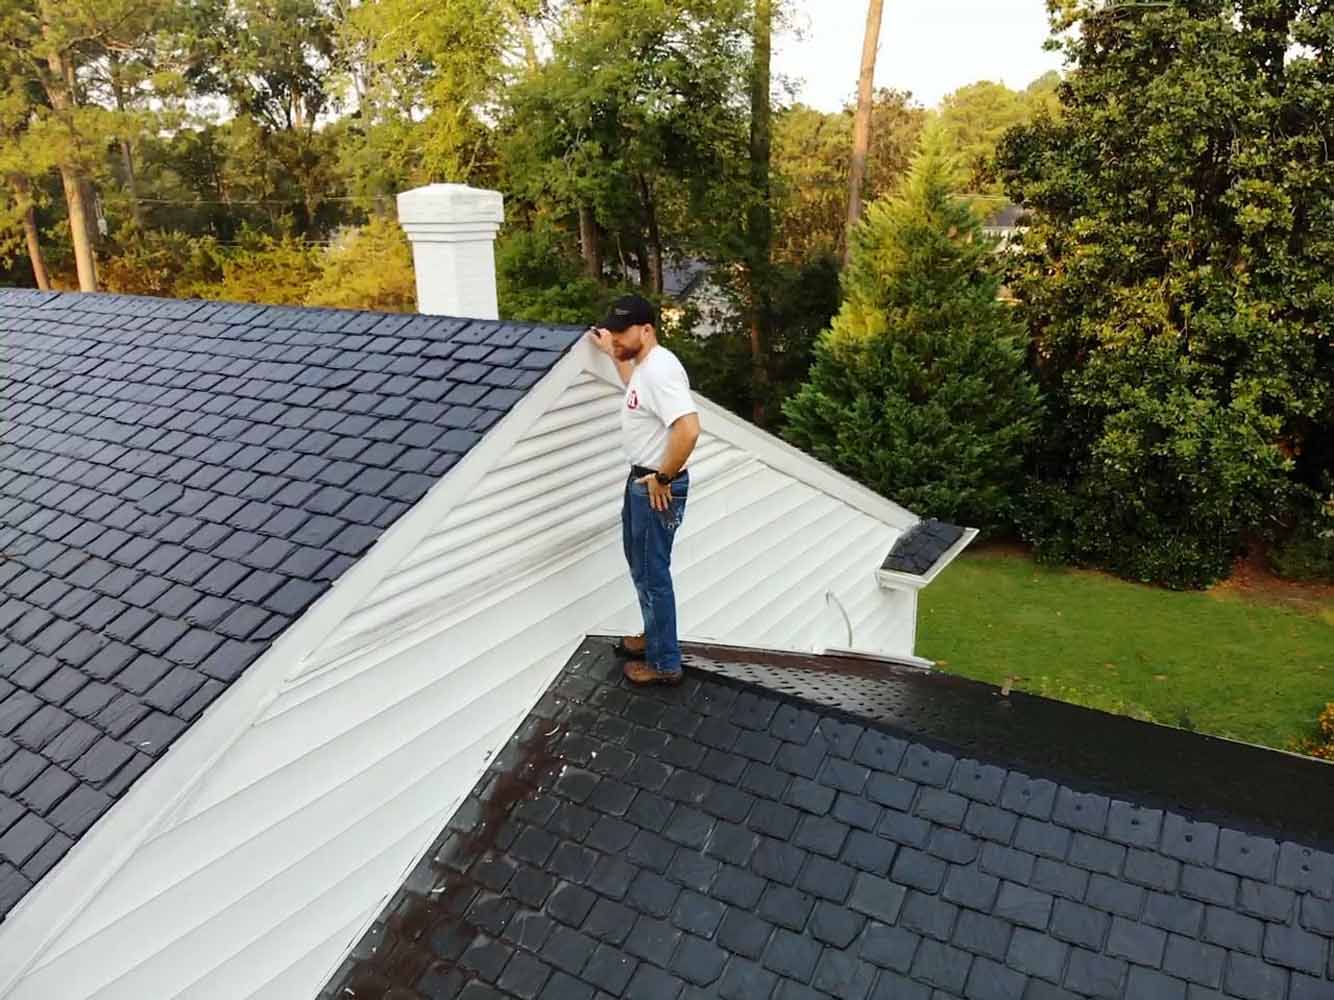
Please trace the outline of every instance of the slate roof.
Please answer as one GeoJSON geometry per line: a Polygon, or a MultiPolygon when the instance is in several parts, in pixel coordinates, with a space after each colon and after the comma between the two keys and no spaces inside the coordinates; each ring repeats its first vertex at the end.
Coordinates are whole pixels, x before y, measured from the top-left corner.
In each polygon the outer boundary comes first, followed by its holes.
{"type": "Polygon", "coordinates": [[[934,519],[927,519],[917,523],[898,538],[882,564],[882,569],[918,575],[924,575],[932,569],[943,554],[963,536],[965,528],[934,519]]]}
{"type": "Polygon", "coordinates": [[[1024,207],[1013,203],[1007,203],[985,220],[984,227],[990,229],[1006,229],[1018,227],[1024,222],[1028,213],[1024,207]]]}
{"type": "Polygon", "coordinates": [[[678,299],[687,296],[694,290],[697,283],[709,273],[710,267],[707,261],[697,258],[685,258],[680,260],[665,262],[663,270],[663,295],[670,299],[678,299]]]}
{"type": "MultiPolygon", "coordinates": [[[[323,992],[343,1000],[434,998],[553,1000],[820,1000],[1051,1000],[1094,997],[1121,1000],[1327,1000],[1334,996],[1334,856],[1308,843],[1256,833],[1249,823],[1212,823],[1133,795],[1105,795],[999,762],[982,760],[841,710],[724,677],[692,651],[686,683],[674,690],[628,688],[605,640],[589,640],[568,664],[323,992]]],[[[1144,725],[1048,701],[1054,716],[1075,715],[1126,738],[1144,725]]],[[[914,690],[913,699],[949,711],[952,686],[944,682],[914,690]]],[[[1246,747],[1329,782],[1320,763],[1246,747]]],[[[1056,755],[1083,731],[1047,732],[1056,755]]],[[[837,675],[842,662],[820,657],[809,672],[837,675]]]]}
{"type": "Polygon", "coordinates": [[[119,296],[0,291],[0,851],[0,915],[4,914],[267,646],[341,575],[541,377],[579,335],[579,331],[435,317],[178,301],[119,296]]]}

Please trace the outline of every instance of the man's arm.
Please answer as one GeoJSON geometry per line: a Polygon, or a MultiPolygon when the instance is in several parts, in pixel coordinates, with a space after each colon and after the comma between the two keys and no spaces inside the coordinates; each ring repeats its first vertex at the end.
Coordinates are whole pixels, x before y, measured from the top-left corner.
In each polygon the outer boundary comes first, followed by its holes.
{"type": "Polygon", "coordinates": [[[611,333],[605,329],[593,328],[588,331],[588,335],[598,349],[608,356],[615,366],[623,384],[628,384],[633,373],[635,365],[633,361],[621,361],[615,357],[611,344],[611,333]]]}
{"type": "Polygon", "coordinates": [[[698,440],[700,432],[700,423],[698,413],[693,412],[682,416],[671,424],[667,443],[661,465],[660,472],[674,477],[686,463],[698,440]]]}

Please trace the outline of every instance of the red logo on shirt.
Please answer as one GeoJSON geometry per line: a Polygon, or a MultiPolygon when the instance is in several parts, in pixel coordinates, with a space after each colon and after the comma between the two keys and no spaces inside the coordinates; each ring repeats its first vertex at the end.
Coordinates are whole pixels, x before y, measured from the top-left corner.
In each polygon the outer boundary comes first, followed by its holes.
{"type": "Polygon", "coordinates": [[[639,405],[639,399],[636,390],[630,389],[627,394],[626,401],[628,410],[636,410],[639,405]]]}

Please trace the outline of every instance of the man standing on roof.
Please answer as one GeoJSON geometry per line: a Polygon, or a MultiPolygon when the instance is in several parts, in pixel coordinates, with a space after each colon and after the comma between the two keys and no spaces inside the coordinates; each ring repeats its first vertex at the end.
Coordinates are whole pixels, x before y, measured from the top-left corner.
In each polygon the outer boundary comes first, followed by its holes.
{"type": "Polygon", "coordinates": [[[617,650],[630,658],[624,666],[625,677],[636,684],[679,684],[683,678],[682,658],[677,636],[675,599],[670,564],[674,535],[684,516],[690,479],[685,465],[699,437],[700,425],[685,369],[675,355],[657,343],[653,306],[639,295],[628,295],[615,300],[602,324],[588,333],[595,345],[612,359],[626,388],[621,414],[621,440],[630,469],[623,500],[622,519],[624,551],[638,596],[644,624],[643,636],[625,638],[617,650]]]}

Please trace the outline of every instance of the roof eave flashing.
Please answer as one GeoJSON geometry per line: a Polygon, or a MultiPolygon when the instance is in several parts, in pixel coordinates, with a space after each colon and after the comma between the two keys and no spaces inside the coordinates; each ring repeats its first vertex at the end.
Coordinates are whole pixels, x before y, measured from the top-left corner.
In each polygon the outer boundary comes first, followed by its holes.
{"type": "Polygon", "coordinates": [[[925,573],[919,575],[881,568],[877,570],[877,578],[880,586],[887,589],[913,591],[919,591],[929,585],[979,534],[979,529],[966,527],[959,539],[945,551],[925,573]]]}
{"type": "Polygon", "coordinates": [[[834,645],[825,647],[820,650],[820,655],[827,655],[923,670],[932,670],[935,666],[935,661],[911,654],[870,652],[853,648],[834,645]]]}

